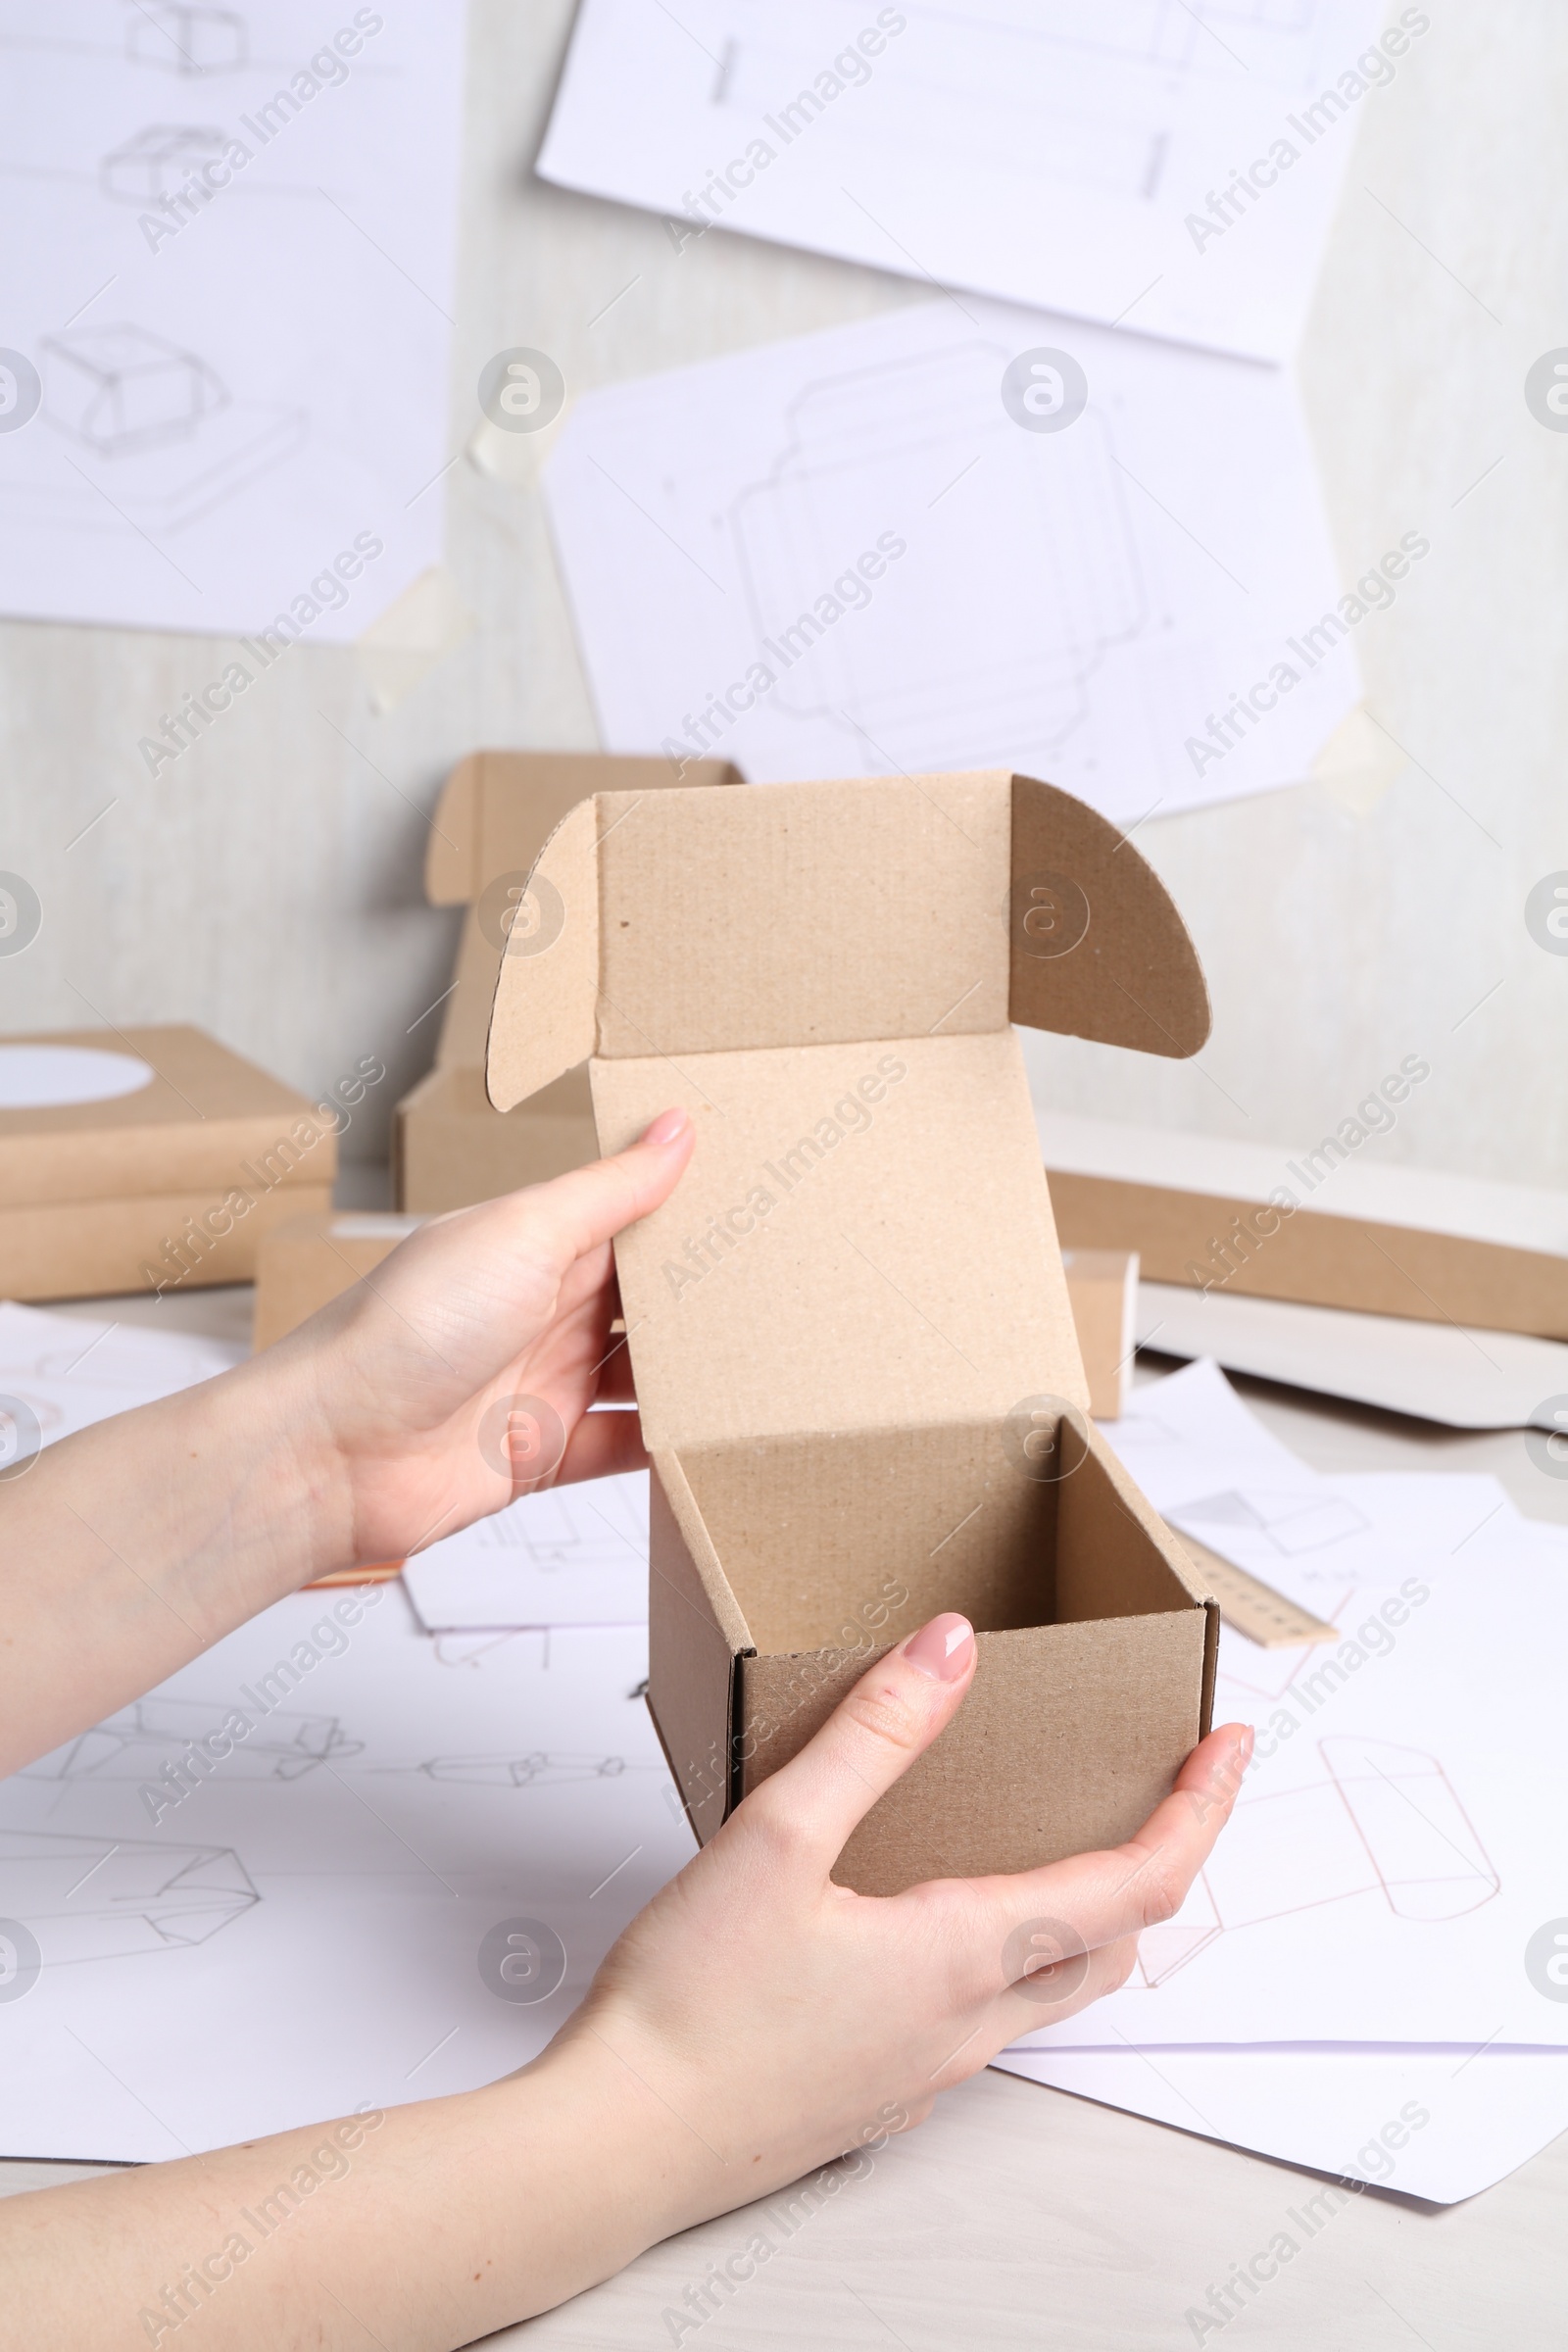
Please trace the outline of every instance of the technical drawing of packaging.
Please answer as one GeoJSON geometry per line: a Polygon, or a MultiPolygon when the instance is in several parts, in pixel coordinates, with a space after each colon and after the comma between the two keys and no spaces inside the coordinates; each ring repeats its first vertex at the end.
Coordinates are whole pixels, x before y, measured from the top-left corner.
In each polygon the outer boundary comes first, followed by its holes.
{"type": "Polygon", "coordinates": [[[766,481],[742,492],[732,517],[758,635],[781,649],[785,673],[773,693],[779,707],[805,713],[842,710],[893,759],[926,766],[983,760],[1020,742],[1054,747],[1088,715],[1087,682],[1109,647],[1139,634],[1148,606],[1106,424],[1093,412],[1070,433],[1046,437],[1019,433],[993,393],[1010,353],[979,338],[966,345],[811,384],[790,408],[791,443],[766,481]],[[941,658],[912,682],[893,608],[879,617],[874,591],[851,628],[821,629],[811,610],[844,568],[844,549],[874,546],[906,506],[912,456],[951,457],[952,481],[921,517],[932,566],[946,568],[956,585],[941,658]],[[1019,507],[1037,515],[1043,562],[1034,596],[1019,601],[974,553],[1015,531],[1019,507]],[[976,740],[974,704],[986,709],[987,740],[976,740]],[[977,433],[977,406],[994,420],[977,433]]]}

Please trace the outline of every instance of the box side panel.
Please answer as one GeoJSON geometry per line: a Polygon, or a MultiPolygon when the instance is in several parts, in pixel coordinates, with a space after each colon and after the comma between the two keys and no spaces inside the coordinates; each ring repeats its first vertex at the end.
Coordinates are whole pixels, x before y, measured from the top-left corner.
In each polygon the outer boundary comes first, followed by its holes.
{"type": "Polygon", "coordinates": [[[726,1816],[730,1796],[732,1664],[737,1651],[750,1645],[747,1628],[724,1580],[678,1463],[659,1455],[650,1482],[650,1667],[648,1698],[664,1751],[697,1838],[705,1843],[726,1816]]]}
{"type": "Polygon", "coordinates": [[[477,1069],[435,1069],[405,1097],[398,1110],[399,1205],[412,1212],[438,1213],[492,1198],[583,1165],[597,1155],[597,1140],[585,1068],[570,1071],[506,1114],[498,1113],[489,1103],[477,1069]]]}
{"type": "Polygon", "coordinates": [[[999,1030],[1007,1020],[1006,903],[1010,830],[1009,779],[993,773],[770,787],[764,791],[607,796],[603,835],[604,985],[599,1053],[609,1057],[670,1054],[999,1030]]]}
{"type": "Polygon", "coordinates": [[[1568,1258],[1453,1235],[1299,1209],[1287,1219],[1250,1200],[1198,1194],[1053,1169],[1049,1179],[1063,1246],[1091,1249],[1137,1248],[1145,1279],[1200,1288],[1206,1281],[1235,1293],[1425,1320],[1438,1320],[1568,1340],[1568,1258]]]}
{"type": "Polygon", "coordinates": [[[261,1239],[274,1224],[306,1212],[325,1215],[331,1208],[330,1185],[292,1183],[260,1196],[224,1234],[211,1235],[202,1222],[215,1207],[211,1192],[0,1208],[0,1297],[31,1300],[201,1288],[253,1280],[261,1239]]]}
{"type": "Polygon", "coordinates": [[[671,1200],[617,1239],[616,1254],[644,1420],[656,1443],[677,1445],[803,1430],[1004,1419],[1020,1401],[1051,1393],[1086,1408],[1088,1399],[1016,1038],[1007,1030],[993,1035],[760,1051],[671,1059],[594,1061],[591,1082],[605,1150],[623,1147],[666,1104],[684,1103],[699,1131],[695,1155],[671,1200]]]}
{"type": "MultiPolygon", "coordinates": [[[[1200,1735],[1206,1612],[1194,1610],[979,1636],[976,1679],[957,1718],[855,1830],[832,1876],[860,1892],[889,1895],[924,1879],[1011,1873],[1126,1841],[1166,1793],[1200,1735]]],[[[765,1743],[757,1740],[745,1770],[748,1790],[806,1743],[866,1662],[840,1662],[806,1695],[802,1660],[744,1661],[746,1717],[737,1729],[742,1751],[763,1721],[775,1727],[765,1743]]]]}
{"type": "Polygon", "coordinates": [[[1068,1424],[1063,1433],[1063,1470],[1058,1493],[1056,1599],[1058,1620],[1068,1622],[1139,1616],[1161,1610],[1197,1613],[1204,1593],[1189,1556],[1134,1484],[1098,1429],[1088,1423],[1081,1431],[1068,1424]]]}
{"type": "Polygon", "coordinates": [[[710,1538],[760,1652],[810,1653],[831,1642],[868,1660],[876,1643],[897,1640],[944,1609],[960,1610],[981,1630],[1047,1624],[1054,1619],[1055,1481],[1031,1476],[1006,1428],[941,1424],[908,1429],[817,1433],[682,1450],[681,1461],[710,1538]]]}

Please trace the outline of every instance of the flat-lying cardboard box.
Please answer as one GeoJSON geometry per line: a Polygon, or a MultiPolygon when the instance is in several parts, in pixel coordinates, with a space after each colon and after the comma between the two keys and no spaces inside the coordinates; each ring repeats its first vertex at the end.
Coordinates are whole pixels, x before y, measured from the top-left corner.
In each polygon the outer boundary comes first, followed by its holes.
{"type": "MultiPolygon", "coordinates": [[[[466,906],[453,984],[443,1005],[435,1065],[396,1106],[393,1143],[394,1196],[403,1211],[431,1214],[476,1202],[579,1166],[596,1154],[595,1132],[586,1070],[569,1070],[540,1096],[503,1118],[487,1101],[483,1076],[486,1035],[502,952],[515,922],[519,947],[545,937],[558,912],[527,897],[526,878],[549,834],[569,808],[594,792],[615,790],[631,794],[667,789],[677,781],[673,764],[663,758],[487,750],[470,755],[451,772],[438,803],[427,844],[425,885],[430,905],[466,906]]],[[[697,785],[739,783],[741,772],[726,761],[690,764],[688,776],[697,785]]]]}
{"type": "MultiPolygon", "coordinates": [[[[1049,1112],[1040,1114],[1040,1138],[1064,1248],[1137,1250],[1144,1280],[1420,1320],[1568,1339],[1568,1194],[1400,1164],[1375,1163],[1368,1152],[1423,1078],[1401,1065],[1314,1147],[1276,1147],[1049,1112]]],[[[1429,1076],[1429,1067],[1413,1054],[1406,1061],[1429,1076]]]]}
{"type": "Polygon", "coordinates": [[[706,1839],[746,1792],[797,1751],[875,1655],[944,1607],[966,1611],[978,1629],[977,1680],[959,1717],[854,1834],[837,1874],[858,1889],[887,1892],[928,1876],[1014,1870],[1126,1838],[1162,1794],[1208,1722],[1218,1620],[1185,1555],[1095,1431],[1012,1020],[1166,1054],[1192,1054],[1207,1035],[1207,999],[1192,946],[1160,883],[1114,828],[1049,785],[993,773],[596,797],[559,826],[534,870],[565,914],[547,952],[503,956],[490,1036],[489,1091],[507,1108],[587,1057],[601,1145],[617,1150],[671,1102],[690,1109],[698,1134],[692,1162],[670,1201],[618,1238],[616,1261],[643,1424],[653,1459],[650,1708],[697,1835],[706,1839]]]}
{"type": "MultiPolygon", "coordinates": [[[[336,1166],[336,1125],[322,1108],[192,1026],[30,1033],[0,1040],[0,1054],[19,1064],[14,1049],[34,1049],[37,1093],[70,1093],[72,1067],[104,1069],[98,1084],[116,1084],[115,1056],[133,1080],[138,1062],[151,1074],[119,1094],[0,1108],[0,1297],[30,1300],[230,1284],[253,1278],[260,1240],[271,1225],[298,1212],[329,1208],[336,1166]]],[[[25,1083],[7,1087],[13,1102],[30,1092],[25,1083]]]]}

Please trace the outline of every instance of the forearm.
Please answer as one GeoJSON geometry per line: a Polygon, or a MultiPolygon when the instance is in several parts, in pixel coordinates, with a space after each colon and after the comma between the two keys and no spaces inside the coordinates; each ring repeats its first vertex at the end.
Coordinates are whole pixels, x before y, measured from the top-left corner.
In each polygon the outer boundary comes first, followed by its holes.
{"type": "Polygon", "coordinates": [[[19,2197],[0,2205],[0,2304],[11,2316],[18,2342],[48,2344],[51,2352],[99,2352],[183,2340],[179,2325],[198,2314],[205,2352],[360,2351],[371,2340],[408,2352],[445,2352],[550,2307],[616,2270],[685,2219],[685,2190],[670,2122],[612,2061],[580,2042],[551,2051],[531,2069],[480,2091],[292,2132],[208,2155],[19,2197]]]}
{"type": "Polygon", "coordinates": [[[0,1484],[0,1773],[10,1772],[142,1693],[236,1626],[327,1567],[352,1563],[350,1522],[325,1466],[331,1457],[291,1369],[266,1359],[214,1382],[99,1424],[45,1449],[23,1475],[0,1484]]]}

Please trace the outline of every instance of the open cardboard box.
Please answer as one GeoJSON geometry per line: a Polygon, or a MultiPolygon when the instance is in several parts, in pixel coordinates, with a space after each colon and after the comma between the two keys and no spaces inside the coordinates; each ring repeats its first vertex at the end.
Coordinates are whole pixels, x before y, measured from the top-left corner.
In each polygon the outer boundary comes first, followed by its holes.
{"type": "MultiPolygon", "coordinates": [[[[486,1098],[483,1075],[486,1036],[502,953],[514,920],[521,920],[520,941],[550,920],[523,890],[530,870],[550,832],[570,808],[595,791],[662,791],[677,782],[674,765],[664,758],[486,750],[466,757],[449,775],[431,823],[424,883],[430,905],[466,906],[453,985],[443,1006],[435,1065],[396,1107],[393,1147],[395,1196],[402,1210],[432,1214],[485,1200],[579,1166],[596,1154],[595,1131],[586,1070],[575,1068],[504,1119],[486,1098]]],[[[726,761],[691,762],[689,777],[699,785],[739,783],[740,772],[726,761]]]]}
{"type": "Polygon", "coordinates": [[[696,1832],[705,1839],[748,1790],[796,1751],[874,1656],[942,1607],[964,1609],[978,1628],[979,1671],[960,1716],[855,1833],[837,1875],[863,1891],[891,1891],[928,1876],[1019,1869],[1126,1837],[1163,1793],[1209,1719],[1218,1619],[1184,1554],[1087,1420],[1088,1396],[1013,1020],[1168,1054],[1196,1052],[1208,1030],[1207,1001],[1194,950],[1160,883],[1117,831],[1062,792],[1004,771],[718,792],[604,793],[567,815],[541,854],[531,887],[564,912],[547,949],[504,956],[489,1037],[490,1095],[507,1109],[587,1057],[602,1147],[619,1149],[672,1102],[690,1109],[699,1140],[673,1199],[619,1238],[615,1253],[643,1424],[653,1459],[650,1706],[696,1832]]]}

